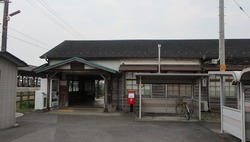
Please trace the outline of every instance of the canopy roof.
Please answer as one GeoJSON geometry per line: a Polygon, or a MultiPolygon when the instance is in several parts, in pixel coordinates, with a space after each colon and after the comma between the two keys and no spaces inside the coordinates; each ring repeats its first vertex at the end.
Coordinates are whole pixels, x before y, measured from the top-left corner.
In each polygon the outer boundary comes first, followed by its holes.
{"type": "Polygon", "coordinates": [[[204,77],[208,76],[208,74],[198,73],[137,73],[139,74],[134,74],[136,75],[136,79],[138,84],[140,83],[140,78],[142,84],[192,84],[198,79],[202,77],[204,77]]]}
{"type": "Polygon", "coordinates": [[[117,71],[113,69],[100,65],[97,64],[93,62],[85,60],[85,59],[80,58],[76,57],[71,57],[73,58],[70,58],[66,60],[64,60],[58,63],[51,65],[43,65],[33,70],[38,73],[46,71],[57,68],[58,67],[65,65],[72,62],[76,62],[75,61],[89,66],[93,67],[97,69],[103,70],[111,73],[116,73],[117,71]]]}
{"type": "Polygon", "coordinates": [[[241,71],[212,71],[208,72],[209,75],[213,75],[226,76],[233,76],[233,83],[243,82],[245,84],[250,84],[250,67],[248,68],[246,68],[241,71]]]}

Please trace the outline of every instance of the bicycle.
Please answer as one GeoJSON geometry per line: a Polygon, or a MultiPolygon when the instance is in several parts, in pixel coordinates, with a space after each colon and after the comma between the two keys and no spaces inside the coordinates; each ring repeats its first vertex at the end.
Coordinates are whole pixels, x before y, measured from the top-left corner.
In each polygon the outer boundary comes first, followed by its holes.
{"type": "Polygon", "coordinates": [[[187,102],[181,102],[177,104],[175,110],[176,108],[176,112],[179,116],[184,117],[186,117],[188,121],[189,119],[190,121],[190,112],[189,108],[187,104],[187,102]]]}

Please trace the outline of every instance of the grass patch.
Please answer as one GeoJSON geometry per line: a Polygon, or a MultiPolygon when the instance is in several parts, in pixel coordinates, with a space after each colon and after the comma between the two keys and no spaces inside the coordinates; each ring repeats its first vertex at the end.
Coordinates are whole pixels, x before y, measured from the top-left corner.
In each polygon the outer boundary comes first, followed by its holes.
{"type": "Polygon", "coordinates": [[[22,102],[22,104],[18,103],[16,103],[16,110],[20,112],[31,111],[34,109],[34,101],[29,101],[31,102],[24,101],[26,102],[22,102]]]}

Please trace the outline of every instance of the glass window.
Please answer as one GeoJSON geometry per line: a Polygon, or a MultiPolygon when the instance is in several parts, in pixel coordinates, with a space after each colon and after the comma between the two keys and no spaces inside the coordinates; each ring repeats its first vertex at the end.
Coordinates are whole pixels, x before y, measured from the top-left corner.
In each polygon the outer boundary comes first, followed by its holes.
{"type": "Polygon", "coordinates": [[[79,81],[71,81],[73,80],[69,81],[69,90],[68,88],[69,92],[78,92],[79,90],[79,81]]]}
{"type": "MultiPolygon", "coordinates": [[[[220,95],[220,77],[218,76],[214,77],[216,76],[210,76],[209,83],[210,96],[213,97],[219,97],[220,95]]],[[[234,85],[231,84],[233,77],[231,76],[226,76],[225,79],[226,81],[225,86],[226,96],[228,97],[230,96],[235,97],[236,93],[236,89],[234,85]]]]}
{"type": "Polygon", "coordinates": [[[72,92],[73,90],[72,86],[73,82],[72,84],[73,81],[69,81],[69,92],[72,92]]]}
{"type": "Polygon", "coordinates": [[[79,91],[79,81],[73,81],[73,91],[75,92],[79,91]]]}
{"type": "Polygon", "coordinates": [[[170,98],[176,98],[183,97],[188,98],[190,97],[191,99],[192,93],[192,85],[186,84],[168,84],[167,87],[167,97],[170,98]]]}

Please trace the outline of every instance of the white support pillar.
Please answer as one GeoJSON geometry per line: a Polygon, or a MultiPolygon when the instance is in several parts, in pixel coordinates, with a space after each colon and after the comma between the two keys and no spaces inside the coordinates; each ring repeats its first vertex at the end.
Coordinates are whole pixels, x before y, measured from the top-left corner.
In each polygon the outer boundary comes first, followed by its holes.
{"type": "Polygon", "coordinates": [[[199,120],[201,120],[201,79],[199,79],[199,120]]]}
{"type": "Polygon", "coordinates": [[[141,85],[142,87],[141,80],[141,76],[140,76],[139,89],[139,119],[141,119],[141,112],[142,114],[141,109],[142,105],[141,107],[142,103],[142,96],[141,92],[142,94],[141,89],[141,85]]]}
{"type": "Polygon", "coordinates": [[[104,105],[104,112],[108,112],[108,80],[109,79],[105,78],[105,88],[104,86],[105,90],[104,103],[105,107],[104,105]]]}
{"type": "Polygon", "coordinates": [[[241,104],[241,108],[242,120],[241,124],[242,132],[242,142],[245,142],[246,140],[246,134],[245,119],[245,94],[244,89],[242,83],[240,83],[240,90],[241,104]]]}
{"type": "Polygon", "coordinates": [[[104,112],[108,112],[108,77],[104,75],[101,75],[104,80],[104,112]]]}
{"type": "Polygon", "coordinates": [[[224,94],[225,96],[224,91],[224,82],[223,78],[225,77],[221,76],[220,77],[220,105],[221,119],[221,133],[224,133],[223,126],[223,113],[224,99],[224,94]]]}
{"type": "Polygon", "coordinates": [[[240,109],[241,105],[241,92],[240,87],[241,89],[240,85],[237,85],[236,88],[237,104],[237,108],[240,109]]]}
{"type": "Polygon", "coordinates": [[[51,100],[50,95],[51,97],[50,93],[51,95],[51,78],[48,73],[47,86],[47,101],[46,99],[47,103],[47,110],[50,110],[51,104],[51,100]]]}

